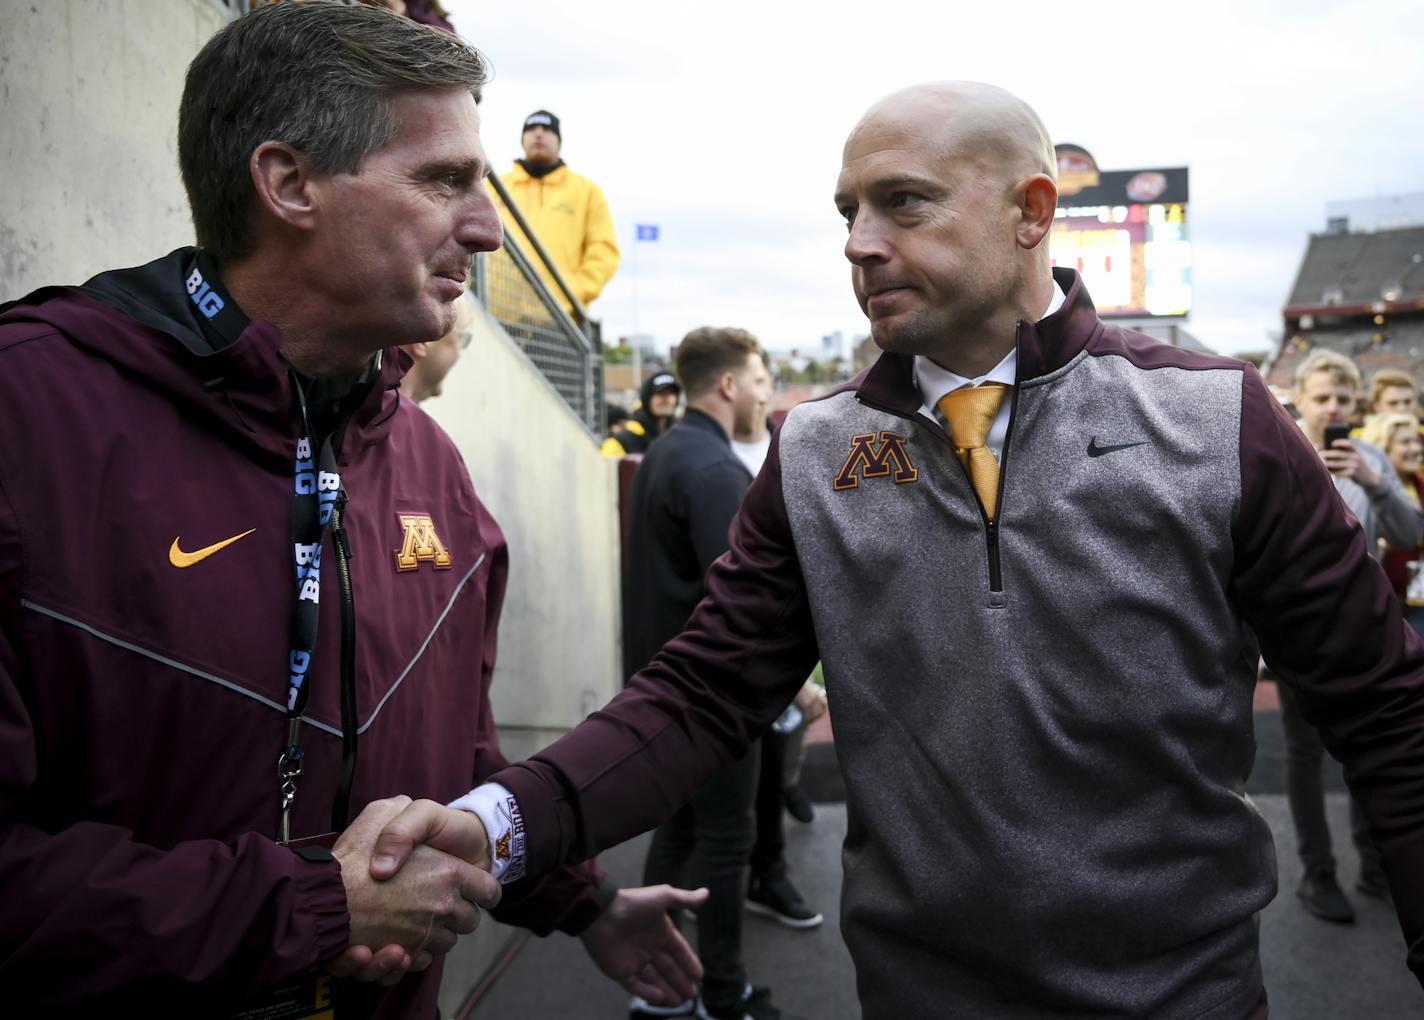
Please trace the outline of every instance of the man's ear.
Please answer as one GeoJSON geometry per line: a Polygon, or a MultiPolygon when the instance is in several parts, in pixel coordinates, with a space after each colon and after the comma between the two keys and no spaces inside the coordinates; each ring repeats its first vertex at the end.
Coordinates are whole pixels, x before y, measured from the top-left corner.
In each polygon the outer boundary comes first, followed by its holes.
{"type": "Polygon", "coordinates": [[[729,371],[724,373],[719,379],[718,384],[718,393],[729,402],[733,401],[736,382],[736,377],[734,372],[729,371]]]}
{"type": "Polygon", "coordinates": [[[428,349],[429,342],[418,342],[404,345],[405,348],[417,362],[429,354],[428,349]]]}
{"type": "Polygon", "coordinates": [[[250,171],[259,203],[267,213],[285,225],[300,230],[312,230],[317,206],[313,185],[315,178],[310,162],[304,154],[283,142],[265,141],[253,151],[250,161],[250,171]]]}
{"type": "Polygon", "coordinates": [[[1021,216],[1016,229],[1018,243],[1023,248],[1031,250],[1035,248],[1047,238],[1054,222],[1057,198],[1057,188],[1051,177],[1042,173],[1032,175],[1019,183],[1015,196],[1021,216]]]}

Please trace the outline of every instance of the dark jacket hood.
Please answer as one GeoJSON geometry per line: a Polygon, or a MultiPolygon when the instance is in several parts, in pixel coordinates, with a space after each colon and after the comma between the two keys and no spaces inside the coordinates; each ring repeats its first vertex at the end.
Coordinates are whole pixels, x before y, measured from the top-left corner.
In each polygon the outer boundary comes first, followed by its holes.
{"type": "MultiPolygon", "coordinates": [[[[46,287],[0,307],[0,325],[27,321],[46,324],[65,334],[74,345],[108,362],[125,375],[142,378],[210,429],[232,432],[232,441],[251,443],[264,452],[289,461],[300,420],[290,369],[278,353],[284,338],[277,326],[252,319],[232,342],[219,347],[198,320],[198,313],[183,287],[184,269],[195,249],[181,248],[143,266],[102,273],[78,287],[46,287]]],[[[343,447],[345,457],[384,437],[399,401],[398,382],[413,360],[405,351],[390,347],[382,351],[375,381],[352,417],[343,447]]]]}

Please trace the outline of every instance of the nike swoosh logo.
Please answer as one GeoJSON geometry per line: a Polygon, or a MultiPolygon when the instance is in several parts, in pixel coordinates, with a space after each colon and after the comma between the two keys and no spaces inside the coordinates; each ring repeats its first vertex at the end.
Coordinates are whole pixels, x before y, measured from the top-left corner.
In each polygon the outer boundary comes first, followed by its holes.
{"type": "Polygon", "coordinates": [[[187,568],[205,559],[228,546],[253,533],[256,529],[249,530],[214,544],[192,552],[186,552],[181,549],[179,543],[180,539],[176,536],[169,551],[169,562],[176,568],[187,568]]]}
{"type": "Polygon", "coordinates": [[[1098,445],[1095,437],[1090,441],[1087,452],[1090,457],[1097,457],[1106,454],[1142,445],[1146,445],[1147,441],[1139,441],[1128,443],[1104,446],[1098,445]]]}

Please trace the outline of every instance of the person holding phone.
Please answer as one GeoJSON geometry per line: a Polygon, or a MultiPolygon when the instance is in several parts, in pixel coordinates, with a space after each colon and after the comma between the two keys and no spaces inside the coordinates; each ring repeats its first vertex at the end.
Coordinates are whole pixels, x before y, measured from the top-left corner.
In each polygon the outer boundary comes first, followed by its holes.
{"type": "MultiPolygon", "coordinates": [[[[1371,443],[1349,438],[1351,412],[1362,396],[1362,377],[1356,365],[1342,354],[1319,349],[1304,360],[1296,371],[1294,402],[1301,415],[1301,426],[1333,477],[1336,491],[1363,526],[1370,555],[1378,558],[1381,537],[1391,546],[1418,547],[1424,528],[1424,515],[1409,498],[1386,454],[1371,443]]],[[[1281,716],[1287,745],[1287,793],[1304,871],[1298,894],[1308,912],[1327,921],[1346,924],[1354,920],[1354,909],[1339,886],[1325,811],[1322,767],[1324,748],[1319,733],[1302,716],[1297,696],[1288,684],[1280,684],[1281,716]]],[[[1381,899],[1390,896],[1382,868],[1359,806],[1351,800],[1352,835],[1362,861],[1355,889],[1381,899]]]]}

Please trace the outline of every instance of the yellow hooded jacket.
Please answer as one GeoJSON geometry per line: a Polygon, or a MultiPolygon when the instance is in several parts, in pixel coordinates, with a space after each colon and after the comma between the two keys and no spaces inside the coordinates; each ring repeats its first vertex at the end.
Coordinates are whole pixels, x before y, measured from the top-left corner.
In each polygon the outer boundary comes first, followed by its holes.
{"type": "MultiPolygon", "coordinates": [[[[574,293],[585,306],[597,298],[618,267],[620,254],[612,218],[603,192],[594,182],[561,166],[540,178],[533,177],[517,162],[514,168],[501,177],[511,196],[574,293]]],[[[505,214],[505,227],[530,256],[553,294],[564,302],[562,293],[547,272],[522,233],[505,214]]]]}

